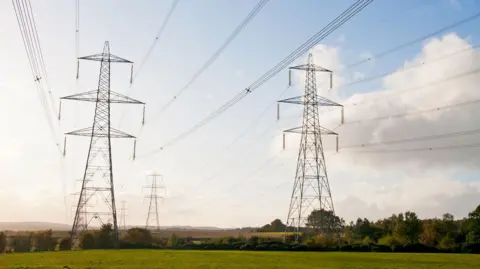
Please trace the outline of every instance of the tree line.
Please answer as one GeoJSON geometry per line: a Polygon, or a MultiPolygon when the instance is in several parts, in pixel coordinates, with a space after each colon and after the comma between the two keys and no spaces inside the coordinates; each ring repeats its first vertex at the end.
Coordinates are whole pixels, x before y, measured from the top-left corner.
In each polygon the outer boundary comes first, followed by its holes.
{"type": "MultiPolygon", "coordinates": [[[[415,212],[408,211],[404,213],[394,214],[390,217],[374,221],[360,218],[347,224],[343,219],[328,211],[316,210],[309,215],[305,227],[297,231],[292,227],[287,227],[281,220],[277,219],[268,224],[256,229],[256,236],[244,237],[231,237],[204,239],[197,239],[190,237],[180,237],[174,234],[167,238],[154,237],[149,230],[141,228],[132,228],[120,237],[120,248],[129,249],[135,248],[174,249],[260,250],[293,251],[365,251],[388,252],[429,252],[480,253],[480,205],[464,218],[455,220],[453,214],[445,213],[442,218],[420,219],[415,212]],[[285,235],[282,239],[268,235],[272,233],[285,235]]],[[[18,252],[37,251],[70,250],[72,245],[69,238],[53,238],[51,230],[19,234],[7,238],[6,233],[0,233],[0,252],[18,252]]],[[[88,232],[82,235],[76,248],[81,249],[113,249],[114,232],[111,224],[105,224],[99,230],[88,232]]]]}

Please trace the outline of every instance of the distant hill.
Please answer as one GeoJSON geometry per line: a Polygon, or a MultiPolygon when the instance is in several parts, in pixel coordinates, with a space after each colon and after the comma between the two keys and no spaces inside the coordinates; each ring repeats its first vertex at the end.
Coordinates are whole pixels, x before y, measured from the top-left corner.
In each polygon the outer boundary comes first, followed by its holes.
{"type": "MultiPolygon", "coordinates": [[[[46,230],[50,229],[58,231],[68,230],[71,229],[71,224],[52,223],[46,222],[0,222],[0,231],[4,230],[17,231],[27,231],[46,230]]],[[[205,227],[183,226],[161,226],[161,229],[168,230],[198,230],[213,231],[232,230],[236,229],[224,229],[216,227],[205,227]]],[[[142,227],[145,225],[129,225],[126,229],[133,227],[142,227]]]]}
{"type": "Polygon", "coordinates": [[[72,227],[71,226],[67,224],[54,223],[44,222],[0,222],[0,230],[22,231],[28,231],[45,230],[49,229],[56,230],[68,230],[72,227]]]}

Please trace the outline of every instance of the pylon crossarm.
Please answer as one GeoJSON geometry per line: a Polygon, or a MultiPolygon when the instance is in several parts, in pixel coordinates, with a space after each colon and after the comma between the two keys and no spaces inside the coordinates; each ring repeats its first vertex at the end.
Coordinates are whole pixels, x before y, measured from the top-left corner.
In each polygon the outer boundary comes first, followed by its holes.
{"type": "Polygon", "coordinates": [[[145,104],[145,103],[134,99],[124,95],[111,91],[110,94],[110,102],[112,103],[116,103],[133,104],[145,104]]]}
{"type": "Polygon", "coordinates": [[[282,131],[285,133],[290,133],[307,134],[311,134],[330,135],[338,135],[338,133],[336,133],[326,128],[319,126],[319,129],[315,130],[309,130],[306,132],[304,132],[302,126],[298,127],[297,127],[289,129],[282,131]]]}
{"type": "MultiPolygon", "coordinates": [[[[89,128],[85,128],[70,132],[64,134],[67,135],[84,136],[88,136],[88,137],[92,136],[92,127],[87,127],[89,128]]],[[[110,128],[110,137],[113,138],[135,138],[135,136],[134,136],[113,128],[110,128]]],[[[108,137],[108,133],[103,132],[99,132],[97,133],[93,133],[94,138],[95,137],[108,137]]]]}
{"type": "Polygon", "coordinates": [[[308,99],[303,96],[296,96],[298,97],[294,97],[281,100],[277,101],[280,103],[286,103],[304,105],[311,105],[313,104],[319,106],[342,106],[342,105],[323,97],[319,96],[317,96],[316,100],[312,102],[313,101],[308,101],[308,99]]]}
{"type": "Polygon", "coordinates": [[[289,69],[298,70],[312,71],[317,72],[332,72],[332,71],[317,65],[313,64],[302,64],[304,65],[292,66],[294,67],[289,67],[289,69]]]}
{"type": "Polygon", "coordinates": [[[95,91],[90,91],[82,93],[61,97],[60,100],[72,100],[83,101],[96,102],[97,100],[97,90],[93,90],[95,91]]]}
{"type": "Polygon", "coordinates": [[[115,55],[110,53],[98,53],[100,54],[96,54],[87,56],[79,57],[78,59],[84,60],[99,61],[106,60],[110,62],[123,63],[133,63],[133,62],[115,55]]]}
{"type": "MultiPolygon", "coordinates": [[[[90,91],[63,97],[59,98],[62,100],[75,100],[80,101],[97,102],[97,96],[98,90],[93,90],[95,91],[90,91]]],[[[112,91],[110,91],[110,103],[132,104],[140,104],[144,105],[145,103],[129,97],[112,91]]]]}

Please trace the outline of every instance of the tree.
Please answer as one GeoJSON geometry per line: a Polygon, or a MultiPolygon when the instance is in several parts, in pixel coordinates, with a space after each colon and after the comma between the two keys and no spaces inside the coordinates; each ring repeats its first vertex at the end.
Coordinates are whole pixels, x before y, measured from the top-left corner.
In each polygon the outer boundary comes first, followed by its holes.
{"type": "Polygon", "coordinates": [[[152,243],[152,235],[150,231],[146,229],[142,228],[130,228],[125,235],[123,240],[131,244],[144,245],[151,245],[152,243]]]}
{"type": "Polygon", "coordinates": [[[425,221],[423,225],[423,231],[420,235],[419,238],[419,242],[424,245],[432,247],[436,246],[437,242],[437,221],[435,220],[430,220],[429,222],[425,221]]]}
{"type": "Polygon", "coordinates": [[[14,249],[16,253],[17,252],[29,252],[31,249],[31,235],[16,235],[18,236],[13,236],[10,240],[10,247],[14,249]]]}
{"type": "Polygon", "coordinates": [[[316,232],[331,233],[338,232],[345,224],[344,220],[335,215],[333,211],[329,211],[322,209],[318,210],[313,210],[309,216],[308,215],[306,226],[309,228],[313,228],[316,232]]]}
{"type": "Polygon", "coordinates": [[[102,225],[100,230],[96,232],[95,237],[95,244],[97,248],[104,249],[110,249],[114,247],[113,242],[114,233],[113,228],[111,223],[107,223],[102,225]]]}
{"type": "Polygon", "coordinates": [[[80,247],[85,250],[92,249],[96,248],[95,247],[95,236],[91,233],[88,232],[83,234],[82,235],[80,239],[80,247]]]}
{"type": "Polygon", "coordinates": [[[7,237],[5,233],[4,232],[0,232],[0,253],[3,253],[5,251],[7,243],[7,237]]]}
{"type": "Polygon", "coordinates": [[[59,243],[58,247],[60,251],[64,251],[72,249],[71,248],[71,242],[70,238],[66,237],[67,238],[62,238],[59,243]]]}
{"type": "Polygon", "coordinates": [[[418,218],[417,214],[414,212],[407,211],[405,214],[404,224],[403,227],[403,231],[406,238],[408,239],[409,243],[414,243],[418,242],[418,238],[422,231],[422,224],[420,220],[418,218]]]}
{"type": "Polygon", "coordinates": [[[56,245],[56,241],[55,240],[52,236],[52,230],[46,230],[48,231],[43,231],[37,232],[33,234],[33,238],[35,249],[35,251],[51,251],[55,250],[56,245]]]}
{"type": "Polygon", "coordinates": [[[176,247],[178,243],[177,241],[178,239],[175,233],[173,233],[170,237],[167,244],[167,247],[176,247]]]}
{"type": "Polygon", "coordinates": [[[275,219],[275,220],[271,222],[270,227],[271,225],[271,231],[274,232],[284,232],[286,229],[286,225],[282,223],[283,222],[279,219],[275,219]]]}

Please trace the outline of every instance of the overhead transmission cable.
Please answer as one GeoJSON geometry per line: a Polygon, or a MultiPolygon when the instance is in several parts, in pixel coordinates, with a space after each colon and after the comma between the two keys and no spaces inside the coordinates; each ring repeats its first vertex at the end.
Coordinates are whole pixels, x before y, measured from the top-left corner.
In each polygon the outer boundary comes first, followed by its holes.
{"type": "Polygon", "coordinates": [[[366,82],[371,81],[385,77],[389,75],[395,74],[400,72],[404,72],[413,69],[425,66],[429,64],[434,63],[438,61],[447,59],[461,54],[467,52],[475,51],[480,45],[479,43],[470,47],[458,50],[451,53],[440,56],[426,61],[422,61],[417,64],[410,65],[398,70],[395,70],[390,72],[386,72],[368,77],[360,79],[344,84],[343,84],[333,89],[337,89],[346,87],[366,82]]]}
{"type": "Polygon", "coordinates": [[[321,30],[309,39],[288,56],[276,65],[266,73],[260,77],[245,89],[240,92],[235,96],[199,122],[183,133],[173,139],[161,147],[157,148],[152,151],[139,157],[142,158],[155,154],[164,149],[164,147],[170,146],[190,135],[223,113],[262,85],[282,70],[292,62],[309,50],[309,49],[322,40],[349,20],[371,3],[374,0],[358,0],[351,6],[321,30]]]}
{"type": "Polygon", "coordinates": [[[167,25],[168,24],[173,13],[178,4],[179,0],[173,0],[172,4],[166,16],[163,21],[159,30],[157,33],[153,42],[142,61],[141,61],[139,66],[138,69],[135,74],[132,78],[132,81],[134,81],[150,57],[158,42],[163,34],[164,31],[167,25]]]}
{"type": "Polygon", "coordinates": [[[394,149],[374,150],[356,151],[348,152],[349,154],[352,153],[356,153],[354,154],[361,153],[403,153],[414,152],[433,151],[448,150],[467,149],[476,148],[480,147],[480,143],[470,143],[472,144],[451,145],[447,146],[429,147],[414,148],[404,149],[394,149]]]}
{"type": "Polygon", "coordinates": [[[180,90],[176,92],[172,98],[162,107],[154,117],[157,116],[163,112],[185,91],[200,77],[202,73],[206,71],[218,58],[223,52],[230,44],[234,40],[262,9],[266,5],[269,0],[260,0],[250,12],[235,29],[230,35],[194,75],[180,90]]]}
{"type": "MultiPolygon", "coordinates": [[[[249,130],[253,128],[258,122],[273,106],[277,101],[290,87],[291,86],[287,86],[279,95],[273,102],[269,103],[265,109],[232,141],[222,152],[227,152],[247,134],[249,130]]],[[[234,159],[232,157],[229,161],[212,175],[207,178],[206,178],[199,183],[195,188],[199,187],[204,183],[208,181],[210,181],[217,177],[232,163],[234,159]]],[[[265,131],[261,133],[259,137],[261,137],[266,134],[266,130],[267,131],[273,126],[269,126],[265,131]]],[[[210,162],[205,165],[203,169],[204,169],[209,166],[210,162]]]]}
{"type": "Polygon", "coordinates": [[[359,144],[348,145],[338,147],[341,149],[347,149],[360,148],[373,147],[385,145],[390,145],[408,143],[418,142],[431,140],[435,140],[455,137],[471,135],[480,133],[480,129],[472,129],[474,130],[461,131],[441,134],[416,137],[403,139],[391,140],[375,142],[371,142],[359,144]]]}
{"type": "Polygon", "coordinates": [[[353,63],[346,66],[343,70],[348,69],[352,67],[357,66],[372,60],[381,58],[386,56],[397,51],[423,41],[427,39],[447,31],[474,20],[480,18],[480,11],[478,13],[446,26],[425,35],[416,38],[407,42],[401,44],[392,48],[386,50],[366,59],[361,60],[353,63]]]}
{"type": "Polygon", "coordinates": [[[465,106],[472,105],[480,103],[480,99],[475,99],[477,100],[470,100],[457,103],[450,104],[448,105],[440,106],[429,109],[414,111],[403,113],[384,116],[366,119],[365,120],[349,121],[344,123],[343,125],[354,124],[366,122],[377,121],[386,120],[394,118],[402,118],[414,115],[435,112],[452,108],[460,106],[465,106]]]}
{"type": "Polygon", "coordinates": [[[20,31],[32,74],[33,79],[39,95],[39,97],[43,112],[49,126],[53,140],[60,153],[62,152],[58,137],[56,131],[56,127],[54,117],[51,110],[55,113],[55,107],[52,93],[48,81],[48,77],[43,54],[40,44],[40,42],[30,2],[29,0],[12,0],[12,4],[14,9],[20,31]]]}
{"type": "Polygon", "coordinates": [[[410,88],[392,91],[381,92],[383,96],[376,97],[359,102],[355,102],[345,103],[343,107],[350,106],[355,106],[367,103],[375,102],[381,99],[385,98],[385,96],[397,95],[402,94],[413,91],[424,89],[432,86],[439,85],[443,84],[443,83],[458,79],[464,77],[479,73],[480,72],[480,68],[476,68],[451,76],[438,80],[434,80],[434,81],[416,86],[410,88]]]}

